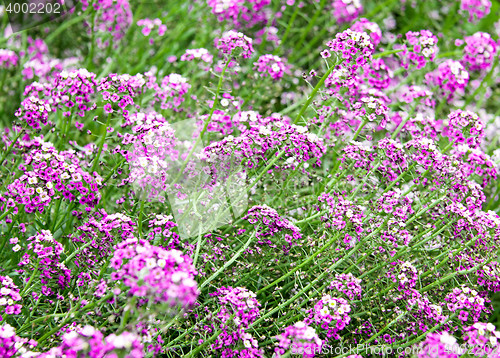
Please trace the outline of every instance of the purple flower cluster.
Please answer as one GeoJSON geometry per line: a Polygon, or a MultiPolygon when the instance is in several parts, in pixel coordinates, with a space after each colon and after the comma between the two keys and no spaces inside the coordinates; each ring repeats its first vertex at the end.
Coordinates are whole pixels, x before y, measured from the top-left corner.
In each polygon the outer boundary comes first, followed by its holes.
{"type": "Polygon", "coordinates": [[[285,167],[294,168],[300,163],[316,158],[316,164],[318,167],[321,163],[320,159],[325,152],[326,148],[321,140],[314,133],[309,133],[307,127],[286,124],[278,121],[271,122],[266,125],[260,125],[258,115],[250,118],[250,128],[237,137],[229,136],[218,142],[212,143],[204,149],[204,157],[209,161],[220,161],[226,157],[236,158],[244,162],[247,167],[251,169],[258,165],[265,162],[266,153],[272,152],[276,148],[280,148],[286,160],[285,167]],[[255,122],[251,120],[255,118],[255,122]]]}
{"type": "Polygon", "coordinates": [[[96,96],[107,102],[103,106],[106,113],[114,113],[113,106],[118,107],[125,120],[129,115],[128,106],[134,104],[133,97],[137,95],[136,89],[145,83],[138,83],[138,77],[112,74],[99,80],[96,79],[96,74],[83,69],[60,72],[52,83],[44,84],[34,83],[26,87],[24,94],[25,98],[16,112],[16,116],[25,121],[35,129],[41,128],[40,124],[47,125],[49,114],[61,111],[64,117],[71,117],[76,114],[80,117],[85,117],[87,113],[97,110],[96,96]]]}
{"type": "Polygon", "coordinates": [[[80,269],[87,268],[86,275],[79,274],[78,286],[83,286],[90,277],[91,274],[98,274],[95,268],[98,267],[98,263],[110,257],[113,253],[113,248],[116,243],[133,237],[134,231],[136,224],[127,216],[121,213],[109,214],[102,209],[88,218],[86,222],[77,227],[77,231],[70,235],[72,242],[78,245],[88,245],[75,255],[75,263],[80,269]]]}
{"type": "Polygon", "coordinates": [[[72,153],[58,152],[52,144],[41,142],[38,148],[34,148],[26,155],[24,163],[20,168],[24,173],[7,186],[6,196],[15,200],[16,204],[22,204],[28,213],[36,211],[43,212],[45,208],[49,206],[53,200],[64,199],[70,202],[77,202],[89,211],[99,202],[100,196],[98,191],[101,184],[101,177],[95,173],[91,175],[83,170],[77,161],[71,160],[72,153]]]}
{"type": "Polygon", "coordinates": [[[197,273],[192,264],[191,259],[177,250],[166,250],[150,244],[146,241],[130,238],[116,245],[110,265],[115,271],[110,278],[115,281],[121,281],[129,288],[128,295],[149,299],[156,303],[166,303],[173,307],[178,306],[185,308],[192,306],[196,300],[198,293],[197,284],[194,277],[197,273]]]}
{"type": "Polygon", "coordinates": [[[459,356],[453,347],[457,345],[456,339],[447,332],[445,331],[440,333],[431,333],[426,336],[426,338],[419,346],[417,357],[420,358],[458,358],[459,356]]]}
{"type": "Polygon", "coordinates": [[[418,274],[417,270],[414,265],[409,262],[404,262],[400,261],[391,263],[393,266],[387,273],[387,277],[389,277],[394,283],[398,283],[398,289],[401,291],[408,290],[415,287],[418,278],[418,274]]]}
{"type": "Polygon", "coordinates": [[[224,33],[221,38],[215,39],[214,46],[222,53],[229,56],[234,57],[240,55],[244,58],[250,58],[254,51],[252,44],[252,39],[240,32],[237,32],[233,30],[224,33]]]}
{"type": "Polygon", "coordinates": [[[335,54],[342,62],[340,66],[344,69],[353,74],[361,67],[367,64],[371,59],[374,48],[370,37],[367,33],[354,31],[350,29],[348,29],[343,32],[336,34],[335,38],[326,44],[329,48],[329,50],[324,50],[321,54],[324,59],[330,57],[330,51],[335,54]]]}
{"type": "Polygon", "coordinates": [[[467,353],[473,356],[480,356],[490,358],[498,358],[498,350],[500,337],[500,333],[492,323],[475,322],[472,326],[465,328],[464,340],[465,344],[468,349],[467,353]]]}
{"type": "Polygon", "coordinates": [[[213,297],[217,297],[220,307],[217,317],[224,324],[234,323],[239,328],[246,328],[260,316],[259,310],[260,304],[255,297],[256,297],[255,293],[243,287],[222,287],[209,295],[213,297]]]}
{"type": "Polygon", "coordinates": [[[159,102],[161,109],[172,109],[175,111],[181,111],[180,106],[185,100],[185,96],[191,87],[186,78],[178,74],[173,73],[163,77],[160,85],[155,83],[150,87],[151,81],[154,77],[151,77],[147,85],[155,91],[155,98],[152,102],[152,104],[159,102]]]}
{"type": "Polygon", "coordinates": [[[183,61],[192,61],[195,59],[200,59],[206,63],[210,65],[213,61],[213,56],[207,49],[203,48],[198,48],[200,49],[187,49],[183,55],[181,55],[180,60],[183,61]]]}
{"type": "Polygon", "coordinates": [[[453,98],[457,91],[464,90],[469,81],[469,74],[461,64],[457,61],[449,59],[443,62],[433,71],[426,74],[425,79],[426,83],[431,86],[436,86],[442,97],[446,98],[449,102],[453,98]]]}
{"type": "Polygon", "coordinates": [[[178,225],[172,221],[173,217],[161,214],[157,214],[154,219],[150,220],[148,226],[150,229],[148,235],[150,242],[158,242],[160,237],[164,242],[160,241],[158,246],[160,246],[168,250],[173,249],[183,250],[180,240],[179,234],[172,230],[178,225]]]}
{"type": "Polygon", "coordinates": [[[277,80],[283,77],[284,74],[288,69],[285,63],[279,56],[276,56],[269,54],[263,55],[258,58],[257,62],[254,63],[254,69],[259,73],[261,77],[265,77],[270,76],[272,79],[277,80]]]}
{"type": "Polygon", "coordinates": [[[289,349],[293,347],[295,353],[299,353],[305,358],[310,358],[315,356],[314,352],[320,352],[323,342],[317,334],[315,329],[303,321],[299,321],[293,325],[285,328],[283,333],[276,337],[278,341],[278,347],[275,348],[275,353],[278,358],[287,353],[289,349]]]}
{"type": "Polygon", "coordinates": [[[330,228],[338,232],[345,232],[345,235],[343,239],[344,244],[348,247],[355,245],[358,236],[362,234],[364,230],[362,223],[364,216],[363,210],[351,201],[345,199],[344,196],[339,193],[334,192],[332,193],[324,193],[318,197],[318,201],[320,203],[320,209],[327,209],[327,214],[322,216],[321,219],[323,221],[326,228],[330,228]]]}
{"type": "Polygon", "coordinates": [[[298,241],[302,238],[299,228],[288,220],[280,216],[277,211],[265,205],[261,206],[255,206],[249,209],[247,214],[242,218],[258,228],[256,234],[258,245],[266,245],[271,248],[277,248],[280,241],[279,236],[283,235],[284,242],[282,246],[284,253],[288,253],[291,247],[298,245],[298,241]]]}
{"type": "Polygon", "coordinates": [[[163,193],[166,191],[170,178],[169,170],[172,166],[172,161],[177,159],[178,153],[175,148],[176,144],[176,139],[172,127],[162,117],[148,119],[152,116],[146,116],[142,115],[142,117],[148,118],[146,122],[133,127],[133,134],[125,134],[122,143],[125,145],[132,144],[130,150],[126,152],[125,157],[130,165],[130,171],[129,182],[144,190],[147,200],[165,200],[163,193]]]}
{"type": "Polygon", "coordinates": [[[443,135],[447,136],[455,143],[459,144],[466,143],[469,147],[475,148],[479,146],[484,136],[484,124],[477,114],[469,111],[463,111],[459,109],[450,113],[448,117],[449,125],[443,132],[443,135]]]}
{"type": "Polygon", "coordinates": [[[19,303],[15,303],[22,300],[17,286],[9,276],[0,276],[0,321],[4,320],[3,319],[2,314],[8,315],[19,314],[21,311],[22,305],[19,303]]]}
{"type": "Polygon", "coordinates": [[[212,351],[220,351],[223,357],[262,357],[263,352],[258,347],[258,342],[250,334],[246,332],[250,324],[254,322],[260,315],[259,310],[260,303],[257,301],[255,293],[245,288],[239,287],[221,287],[215,292],[209,295],[213,297],[217,297],[218,305],[218,311],[216,315],[217,328],[223,331],[211,346],[212,351]],[[242,343],[244,348],[234,348],[242,343]]]}
{"type": "Polygon", "coordinates": [[[50,296],[56,294],[59,296],[59,292],[68,287],[69,287],[71,279],[71,270],[67,268],[61,260],[61,255],[64,250],[63,245],[54,239],[50,231],[46,230],[42,231],[28,238],[27,252],[23,255],[22,260],[19,264],[20,268],[26,266],[31,271],[40,271],[41,293],[46,296],[50,296]]]}
{"type": "Polygon", "coordinates": [[[414,212],[411,206],[412,200],[408,197],[402,197],[401,189],[397,189],[393,191],[389,191],[381,196],[377,201],[377,211],[386,213],[387,214],[392,214],[395,218],[404,222],[408,219],[409,215],[413,214],[414,212]]]}
{"type": "Polygon", "coordinates": [[[339,332],[345,328],[349,324],[351,319],[348,314],[350,313],[351,307],[348,302],[348,301],[342,298],[336,298],[329,295],[324,295],[315,305],[311,310],[306,322],[315,324],[325,331],[327,339],[340,339],[339,332]]]}
{"type": "Polygon", "coordinates": [[[334,279],[329,287],[330,290],[336,290],[339,294],[343,294],[349,298],[350,300],[354,300],[356,298],[360,299],[362,291],[361,280],[357,278],[351,273],[343,274],[336,274],[334,279]]]}
{"type": "Polygon", "coordinates": [[[482,314],[491,312],[487,304],[491,301],[487,298],[483,298],[477,291],[466,286],[454,288],[444,299],[447,303],[448,309],[452,312],[459,312],[458,319],[464,323],[464,324],[470,320],[474,323],[479,322],[482,314]]]}

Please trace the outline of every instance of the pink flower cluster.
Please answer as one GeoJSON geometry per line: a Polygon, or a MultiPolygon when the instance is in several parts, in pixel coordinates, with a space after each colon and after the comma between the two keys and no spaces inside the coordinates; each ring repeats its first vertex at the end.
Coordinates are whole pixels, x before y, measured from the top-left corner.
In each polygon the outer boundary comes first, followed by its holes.
{"type": "Polygon", "coordinates": [[[401,57],[401,64],[406,70],[411,66],[416,66],[416,70],[422,68],[426,65],[428,61],[434,61],[438,49],[437,45],[438,41],[437,37],[428,30],[422,30],[418,32],[409,31],[406,35],[406,40],[407,44],[398,47],[404,51],[397,54],[401,57]]]}
{"type": "Polygon", "coordinates": [[[363,11],[363,7],[360,0],[334,0],[331,5],[333,9],[333,15],[339,24],[350,22],[356,19],[363,11]]]}
{"type": "Polygon", "coordinates": [[[33,340],[28,340],[24,338],[17,336],[14,328],[8,324],[3,324],[5,325],[0,325],[0,357],[5,358],[18,357],[22,355],[25,357],[33,356],[27,350],[26,344],[31,349],[37,345],[37,342],[33,340]]]}
{"type": "Polygon", "coordinates": [[[0,68],[6,68],[6,69],[17,66],[18,62],[18,58],[17,54],[13,51],[8,49],[0,49],[0,68]]]}
{"type": "MultiPolygon", "coordinates": [[[[309,133],[307,127],[286,124],[281,121],[271,121],[265,125],[260,125],[260,122],[269,120],[274,118],[259,118],[259,116],[251,116],[249,121],[250,128],[237,137],[228,136],[220,141],[212,143],[204,149],[204,157],[209,161],[220,161],[224,157],[236,158],[242,161],[247,160],[243,163],[250,169],[265,161],[265,157],[267,152],[279,148],[283,153],[283,157],[286,158],[285,167],[294,168],[300,163],[316,158],[315,164],[319,166],[321,163],[320,159],[326,150],[322,140],[313,133],[309,133]]],[[[310,164],[306,163],[306,167],[310,164]]]]}
{"type": "Polygon", "coordinates": [[[186,308],[193,305],[199,293],[194,278],[197,273],[192,264],[191,258],[184,256],[179,250],[167,250],[151,245],[148,241],[131,238],[117,244],[112,258],[109,265],[116,271],[112,273],[112,279],[116,281],[120,280],[129,288],[128,295],[149,299],[155,303],[166,303],[173,307],[179,306],[186,308]]]}
{"type": "Polygon", "coordinates": [[[418,277],[418,272],[414,265],[407,261],[403,262],[399,260],[390,264],[393,266],[387,273],[387,277],[389,277],[394,283],[398,283],[398,288],[402,293],[404,290],[408,290],[415,287],[418,277]]]}
{"type": "Polygon", "coordinates": [[[211,346],[212,351],[221,351],[223,357],[262,357],[263,352],[258,347],[258,341],[245,331],[260,315],[259,311],[260,303],[257,301],[255,293],[245,288],[239,287],[221,287],[215,292],[209,295],[213,297],[217,297],[219,310],[216,315],[218,329],[222,329],[219,336],[211,346]],[[244,348],[235,348],[240,342],[243,343],[244,348]]]}
{"type": "Polygon", "coordinates": [[[299,321],[293,325],[285,328],[283,333],[276,337],[278,341],[278,347],[275,348],[275,355],[279,358],[286,353],[293,347],[295,353],[300,354],[305,358],[310,358],[315,356],[315,352],[320,352],[323,342],[316,333],[316,330],[305,322],[299,321]]]}
{"type": "Polygon", "coordinates": [[[465,328],[464,341],[466,346],[469,348],[468,353],[472,356],[492,358],[498,358],[499,354],[498,350],[500,345],[499,341],[500,339],[500,333],[492,323],[475,322],[472,326],[465,328]]]}
{"type": "Polygon", "coordinates": [[[214,44],[215,48],[219,49],[223,54],[233,57],[240,55],[244,58],[250,58],[254,51],[252,44],[252,39],[240,32],[237,32],[233,30],[229,31],[224,33],[221,38],[215,39],[214,44]]]}
{"type": "MultiPolygon", "coordinates": [[[[92,2],[88,0],[82,0],[82,10],[85,11],[90,5],[95,9],[93,10],[99,11],[94,24],[90,24],[89,32],[96,31],[112,34],[114,47],[118,46],[117,42],[124,37],[128,28],[132,23],[133,18],[129,2],[128,0],[100,0],[97,2],[92,2]]],[[[108,40],[104,43],[100,42],[98,44],[105,47],[109,45],[108,40]]]]}
{"type": "Polygon", "coordinates": [[[474,22],[488,15],[491,9],[492,4],[490,0],[461,0],[460,9],[464,12],[468,13],[468,21],[474,22]]]}
{"type": "Polygon", "coordinates": [[[246,328],[260,316],[259,310],[260,304],[256,298],[256,294],[243,287],[221,287],[215,292],[209,295],[213,297],[217,297],[220,306],[220,310],[217,314],[217,317],[225,324],[229,324],[231,320],[238,328],[246,328]]]}
{"type": "Polygon", "coordinates": [[[71,358],[87,357],[92,358],[113,358],[117,357],[130,358],[144,358],[144,350],[143,345],[138,336],[132,333],[126,331],[118,335],[112,334],[105,337],[99,330],[89,325],[65,333],[62,338],[62,342],[59,346],[52,348],[47,352],[36,356],[38,358],[64,357],[71,358]]]}
{"type": "Polygon", "coordinates": [[[192,61],[195,59],[200,59],[205,62],[209,64],[213,63],[213,55],[209,53],[207,49],[203,48],[198,48],[200,49],[187,49],[186,51],[180,58],[181,61],[192,61]]]}
{"type": "Polygon", "coordinates": [[[372,22],[365,18],[361,18],[353,24],[350,28],[353,31],[358,32],[362,32],[367,33],[370,37],[373,47],[376,48],[379,44],[382,38],[382,32],[378,24],[374,22],[372,22]]]}
{"type": "Polygon", "coordinates": [[[172,230],[178,225],[172,221],[173,217],[161,214],[157,214],[154,219],[150,220],[148,226],[150,230],[148,233],[149,240],[156,243],[159,242],[158,246],[162,247],[168,250],[175,249],[182,250],[183,248],[181,245],[179,234],[172,230]],[[163,242],[160,240],[163,239],[163,242]]]}
{"type": "Polygon", "coordinates": [[[220,22],[226,21],[230,22],[233,27],[237,29],[244,28],[242,27],[250,28],[257,24],[266,22],[267,19],[266,8],[271,2],[270,0],[207,0],[207,3],[213,13],[220,22]]]}
{"type": "Polygon", "coordinates": [[[157,18],[153,20],[152,20],[148,18],[144,18],[137,21],[137,25],[142,28],[141,33],[145,36],[149,36],[151,33],[153,29],[157,28],[157,33],[160,37],[164,35],[167,29],[167,26],[162,23],[161,19],[157,18]]]}
{"type": "Polygon", "coordinates": [[[77,284],[82,287],[90,278],[91,274],[99,275],[95,269],[104,258],[110,257],[113,253],[113,248],[116,243],[129,238],[133,237],[135,224],[129,217],[121,213],[108,214],[102,208],[91,216],[90,216],[86,222],[76,228],[78,229],[69,236],[74,244],[81,245],[90,244],[75,255],[75,263],[80,269],[85,268],[89,270],[84,274],[80,274],[77,284]]]}
{"type": "Polygon", "coordinates": [[[325,228],[331,228],[337,231],[341,231],[349,229],[350,233],[346,233],[344,239],[344,244],[350,247],[355,244],[355,238],[351,237],[353,230],[355,235],[360,235],[364,231],[362,223],[364,216],[362,209],[347,199],[340,193],[333,192],[331,193],[323,193],[318,197],[318,201],[320,203],[320,209],[326,209],[327,213],[320,218],[325,224],[325,228]]]}
{"type": "Polygon", "coordinates": [[[17,286],[9,276],[0,276],[0,321],[4,320],[3,319],[2,314],[9,315],[17,314],[21,313],[22,304],[16,302],[23,301],[19,293],[19,290],[17,286]]]}
{"type": "Polygon", "coordinates": [[[269,75],[272,79],[277,80],[283,77],[284,73],[287,71],[287,67],[285,63],[279,56],[276,56],[269,54],[263,55],[258,58],[257,62],[254,63],[254,69],[259,73],[261,77],[266,77],[269,75]]]}
{"type": "Polygon", "coordinates": [[[160,85],[155,84],[153,88],[155,91],[155,98],[152,102],[152,104],[159,102],[161,109],[172,109],[175,111],[181,111],[180,106],[185,100],[185,96],[191,87],[186,78],[178,74],[173,73],[163,77],[160,85]]]}
{"type": "Polygon", "coordinates": [[[409,215],[413,214],[414,212],[411,206],[413,200],[406,196],[402,197],[401,189],[397,189],[393,191],[388,191],[379,198],[376,203],[376,210],[387,214],[391,214],[398,219],[404,222],[408,219],[409,215]]]}
{"type": "Polygon", "coordinates": [[[425,80],[428,85],[436,86],[442,97],[446,98],[449,102],[453,98],[457,91],[465,89],[469,81],[469,74],[461,64],[457,61],[449,59],[441,63],[434,71],[430,72],[425,75],[425,80]]]}
{"type": "Polygon", "coordinates": [[[145,197],[148,201],[155,200],[165,201],[164,193],[167,189],[168,183],[170,176],[169,170],[172,166],[172,161],[177,159],[178,152],[175,151],[175,147],[176,141],[172,127],[166,122],[162,122],[163,117],[143,124],[139,124],[133,128],[134,135],[126,134],[122,142],[124,145],[131,143],[132,147],[125,155],[130,167],[130,173],[129,182],[135,185],[140,189],[144,191],[145,197]]]}
{"type": "Polygon", "coordinates": [[[470,36],[464,38],[465,44],[463,57],[461,61],[462,65],[471,71],[478,71],[490,68],[493,63],[495,58],[497,55],[497,43],[491,38],[490,34],[483,32],[478,32],[470,36]]]}

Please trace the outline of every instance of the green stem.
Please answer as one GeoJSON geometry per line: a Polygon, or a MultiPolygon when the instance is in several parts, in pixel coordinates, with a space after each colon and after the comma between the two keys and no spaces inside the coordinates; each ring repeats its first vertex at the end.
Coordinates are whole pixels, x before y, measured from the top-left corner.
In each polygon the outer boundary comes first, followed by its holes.
{"type": "Polygon", "coordinates": [[[292,15],[288,23],[288,25],[282,38],[279,45],[274,52],[274,54],[278,54],[280,51],[288,36],[290,32],[294,22],[300,10],[300,7],[296,5],[295,8],[295,10],[292,15]]]}
{"type": "Polygon", "coordinates": [[[317,93],[323,85],[326,80],[332,71],[335,69],[336,65],[332,65],[327,71],[320,80],[314,88],[310,95],[297,116],[293,122],[293,124],[295,124],[301,119],[305,112],[309,107],[309,106],[313,100],[317,93]]]}
{"type": "Polygon", "coordinates": [[[248,239],[242,247],[233,255],[229,261],[225,262],[223,266],[221,267],[207,279],[202,283],[199,287],[200,290],[206,286],[216,278],[239,257],[240,257],[242,253],[246,250],[251,243],[255,236],[255,231],[248,239]]]}
{"type": "Polygon", "coordinates": [[[12,150],[12,149],[17,142],[17,141],[22,134],[23,131],[21,130],[12,141],[8,148],[7,149],[2,156],[2,157],[0,160],[0,166],[2,166],[5,160],[8,155],[12,150]]]}
{"type": "Polygon", "coordinates": [[[109,113],[108,116],[104,130],[104,132],[101,137],[97,155],[93,162],[92,168],[91,171],[92,173],[95,172],[99,164],[99,160],[102,152],[105,141],[105,140],[107,133],[107,129],[109,126],[111,119],[111,113],[109,113]]]}

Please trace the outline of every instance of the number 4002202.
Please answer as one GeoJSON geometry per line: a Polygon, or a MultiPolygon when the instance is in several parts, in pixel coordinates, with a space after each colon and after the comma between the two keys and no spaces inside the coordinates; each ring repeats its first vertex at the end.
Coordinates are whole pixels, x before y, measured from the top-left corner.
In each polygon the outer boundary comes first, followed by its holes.
{"type": "Polygon", "coordinates": [[[23,4],[15,3],[9,3],[5,9],[7,13],[42,14],[57,14],[61,12],[61,3],[53,3],[55,4],[49,3],[21,3],[23,4]]]}

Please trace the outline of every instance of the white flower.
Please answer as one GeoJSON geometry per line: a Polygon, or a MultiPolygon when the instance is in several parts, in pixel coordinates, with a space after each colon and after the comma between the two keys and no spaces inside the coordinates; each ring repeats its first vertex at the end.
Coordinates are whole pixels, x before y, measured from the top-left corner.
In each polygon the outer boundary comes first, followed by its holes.
{"type": "Polygon", "coordinates": [[[157,265],[157,263],[155,259],[153,258],[149,258],[146,262],[146,267],[150,269],[155,268],[157,265]]]}
{"type": "Polygon", "coordinates": [[[304,333],[304,337],[309,340],[315,337],[316,335],[316,333],[313,327],[307,327],[306,331],[304,333]]]}
{"type": "Polygon", "coordinates": [[[7,295],[11,293],[11,289],[4,287],[3,286],[0,290],[0,294],[5,295],[7,295]]]}
{"type": "Polygon", "coordinates": [[[295,326],[295,327],[300,329],[305,327],[306,326],[304,322],[302,321],[298,321],[300,322],[296,322],[294,326],[295,326]]]}

